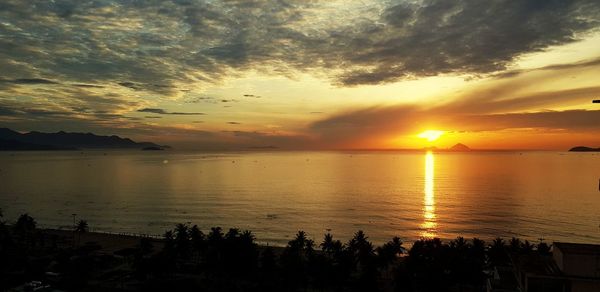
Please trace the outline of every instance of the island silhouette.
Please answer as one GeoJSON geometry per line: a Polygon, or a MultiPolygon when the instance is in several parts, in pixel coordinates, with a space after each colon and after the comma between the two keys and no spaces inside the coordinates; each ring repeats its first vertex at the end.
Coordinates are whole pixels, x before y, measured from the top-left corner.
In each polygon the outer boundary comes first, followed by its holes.
{"type": "Polygon", "coordinates": [[[572,148],[568,151],[573,152],[600,152],[600,148],[594,148],[583,146],[577,146],[572,148]]]}

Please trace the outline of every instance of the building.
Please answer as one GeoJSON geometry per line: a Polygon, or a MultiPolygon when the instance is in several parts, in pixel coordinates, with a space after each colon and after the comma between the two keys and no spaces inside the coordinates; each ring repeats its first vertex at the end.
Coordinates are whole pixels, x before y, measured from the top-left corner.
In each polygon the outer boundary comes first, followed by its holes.
{"type": "Polygon", "coordinates": [[[600,291],[600,245],[555,242],[553,246],[553,258],[562,273],[562,277],[568,280],[571,292],[583,292],[585,291],[596,292],[600,291]]]}

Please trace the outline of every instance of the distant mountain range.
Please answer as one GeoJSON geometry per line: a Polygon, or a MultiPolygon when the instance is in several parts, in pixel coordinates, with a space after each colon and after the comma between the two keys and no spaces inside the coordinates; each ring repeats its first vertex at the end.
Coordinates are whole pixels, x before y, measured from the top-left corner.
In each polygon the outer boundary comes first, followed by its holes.
{"type": "Polygon", "coordinates": [[[569,151],[574,152],[600,152],[600,148],[594,148],[582,146],[578,146],[570,149],[569,151]]]}
{"type": "Polygon", "coordinates": [[[22,134],[7,128],[0,128],[0,150],[65,150],[88,149],[133,149],[156,148],[168,148],[168,146],[162,146],[149,142],[136,142],[128,138],[123,138],[116,136],[101,136],[90,133],[69,133],[62,131],[55,133],[45,133],[34,131],[22,134]]]}

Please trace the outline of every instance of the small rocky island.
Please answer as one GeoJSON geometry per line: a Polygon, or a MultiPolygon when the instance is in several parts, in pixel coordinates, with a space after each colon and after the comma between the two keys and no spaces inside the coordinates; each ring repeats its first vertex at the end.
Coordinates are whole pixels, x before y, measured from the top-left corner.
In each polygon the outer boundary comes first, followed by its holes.
{"type": "Polygon", "coordinates": [[[467,151],[471,151],[471,149],[467,146],[461,143],[458,143],[448,149],[450,151],[462,152],[467,151]]]}
{"type": "Polygon", "coordinates": [[[594,148],[583,146],[577,146],[572,148],[568,151],[573,152],[600,152],[600,148],[594,148]]]}

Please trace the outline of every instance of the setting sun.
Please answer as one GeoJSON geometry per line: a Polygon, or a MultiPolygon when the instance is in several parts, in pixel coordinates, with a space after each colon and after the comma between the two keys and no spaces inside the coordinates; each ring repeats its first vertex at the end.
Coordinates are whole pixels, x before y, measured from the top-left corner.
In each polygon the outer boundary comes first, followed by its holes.
{"type": "Polygon", "coordinates": [[[436,140],[445,133],[445,131],[433,130],[428,130],[418,134],[419,139],[420,138],[423,138],[428,140],[429,141],[434,141],[436,140]]]}

